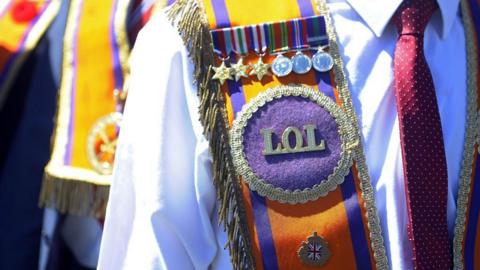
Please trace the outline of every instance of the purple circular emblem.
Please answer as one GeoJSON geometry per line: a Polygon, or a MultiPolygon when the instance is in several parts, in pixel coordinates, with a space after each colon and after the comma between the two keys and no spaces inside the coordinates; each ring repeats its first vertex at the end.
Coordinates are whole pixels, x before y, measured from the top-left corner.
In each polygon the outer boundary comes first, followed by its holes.
{"type": "Polygon", "coordinates": [[[350,168],[352,159],[350,150],[358,145],[354,130],[344,112],[328,97],[312,88],[298,85],[284,85],[266,90],[246,104],[237,115],[230,132],[230,143],[234,165],[238,174],[242,176],[249,187],[260,195],[265,196],[272,200],[294,204],[314,200],[337,188],[343,181],[350,168]]]}
{"type": "MultiPolygon", "coordinates": [[[[248,163],[254,173],[266,182],[276,187],[292,190],[311,188],[332,174],[341,157],[342,148],[338,125],[330,113],[306,97],[285,96],[267,103],[251,116],[244,131],[243,139],[244,152],[248,163]],[[306,150],[309,142],[307,136],[308,131],[314,135],[314,143],[310,146],[324,145],[324,149],[309,151],[289,153],[282,153],[265,155],[266,141],[271,139],[273,149],[285,148],[282,142],[282,136],[288,127],[295,127],[300,131],[302,138],[300,147],[306,150]],[[269,134],[265,136],[266,130],[269,134]]],[[[291,148],[298,146],[295,132],[289,132],[288,139],[291,148]]]]}

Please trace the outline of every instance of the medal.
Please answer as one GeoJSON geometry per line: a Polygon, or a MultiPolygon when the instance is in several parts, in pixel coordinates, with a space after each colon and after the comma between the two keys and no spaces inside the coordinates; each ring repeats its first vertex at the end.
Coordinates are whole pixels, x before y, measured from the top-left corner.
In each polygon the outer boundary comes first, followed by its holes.
{"type": "Polygon", "coordinates": [[[222,59],[222,63],[221,65],[217,67],[213,67],[213,69],[215,73],[212,78],[213,79],[219,80],[220,84],[223,85],[226,80],[233,80],[232,73],[230,68],[226,67],[225,63],[225,59],[222,59]]]}
{"type": "Polygon", "coordinates": [[[324,51],[322,47],[319,47],[318,51],[313,55],[312,60],[313,64],[313,68],[319,72],[326,72],[332,69],[334,64],[332,56],[328,53],[324,51]]]}
{"type": "Polygon", "coordinates": [[[238,81],[243,77],[248,78],[247,70],[249,67],[249,65],[244,65],[243,62],[243,57],[241,57],[236,64],[231,65],[231,70],[234,76],[236,81],[238,81]]]}
{"type": "Polygon", "coordinates": [[[232,63],[228,68],[223,62],[220,66],[212,68],[215,72],[213,79],[219,80],[222,85],[227,80],[239,80],[255,74],[258,80],[262,80],[265,75],[274,75],[278,77],[284,77],[293,72],[300,75],[308,73],[313,68],[319,72],[325,72],[331,70],[334,64],[331,56],[322,49],[328,44],[324,16],[311,16],[311,17],[268,23],[217,29],[210,31],[214,53],[224,60],[232,54],[238,57],[249,55],[250,50],[261,56],[256,63],[244,66],[243,59],[239,58],[237,63],[232,63]],[[270,63],[264,63],[262,58],[266,53],[278,56],[270,63]],[[319,50],[312,56],[302,53],[303,50],[317,49],[319,50]],[[297,51],[293,57],[286,57],[283,53],[297,51]]]}
{"type": "Polygon", "coordinates": [[[269,64],[264,63],[262,57],[264,55],[261,55],[257,63],[256,63],[252,65],[252,69],[249,75],[256,75],[258,80],[261,81],[265,75],[270,75],[269,71],[268,70],[270,66],[269,64]]]}
{"type": "Polygon", "coordinates": [[[312,67],[312,60],[307,56],[300,51],[299,51],[292,57],[293,71],[294,72],[298,74],[304,74],[308,72],[309,72],[312,67]]]}
{"type": "Polygon", "coordinates": [[[274,74],[278,77],[282,77],[286,76],[291,73],[293,66],[292,61],[288,58],[280,54],[279,54],[274,60],[271,66],[271,69],[274,74]]]}

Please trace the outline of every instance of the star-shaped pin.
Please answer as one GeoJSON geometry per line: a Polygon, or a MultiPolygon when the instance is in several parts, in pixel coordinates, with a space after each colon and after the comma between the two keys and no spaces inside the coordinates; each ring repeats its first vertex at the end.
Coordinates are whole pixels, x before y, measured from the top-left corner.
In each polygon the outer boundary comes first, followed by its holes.
{"type": "Polygon", "coordinates": [[[233,74],[234,72],[235,80],[237,81],[241,79],[241,77],[245,77],[246,78],[248,77],[247,70],[249,66],[243,64],[243,58],[240,58],[237,63],[232,65],[231,67],[233,74]]]}
{"type": "Polygon", "coordinates": [[[250,75],[256,75],[258,79],[259,80],[261,81],[265,75],[270,75],[269,71],[268,70],[270,66],[269,64],[265,64],[262,59],[261,57],[260,57],[257,63],[256,63],[252,65],[252,69],[250,73],[250,75]]]}
{"type": "Polygon", "coordinates": [[[213,67],[213,69],[215,73],[212,78],[212,79],[216,79],[220,81],[221,85],[223,85],[226,80],[233,80],[231,69],[227,67],[226,66],[224,61],[222,61],[222,64],[218,67],[213,67]]]}

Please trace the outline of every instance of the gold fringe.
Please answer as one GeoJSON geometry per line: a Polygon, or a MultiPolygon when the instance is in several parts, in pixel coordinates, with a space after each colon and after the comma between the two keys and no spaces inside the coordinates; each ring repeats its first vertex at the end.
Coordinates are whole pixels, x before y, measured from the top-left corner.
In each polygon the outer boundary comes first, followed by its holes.
{"type": "Polygon", "coordinates": [[[243,201],[240,182],[235,173],[230,153],[227,116],[226,115],[224,97],[220,90],[218,83],[211,80],[211,67],[214,63],[214,56],[212,42],[206,17],[200,1],[190,0],[177,0],[166,12],[171,23],[178,28],[180,35],[184,42],[194,66],[194,79],[198,88],[200,120],[204,128],[204,135],[209,140],[211,152],[213,156],[213,182],[216,188],[218,198],[220,202],[219,215],[220,221],[228,232],[228,245],[232,263],[234,269],[255,269],[249,232],[245,222],[245,211],[243,207],[243,201]]]}
{"type": "Polygon", "coordinates": [[[70,180],[59,178],[46,174],[43,183],[40,198],[39,206],[53,208],[64,214],[69,214],[83,216],[90,216],[98,218],[104,218],[107,203],[109,195],[109,185],[98,185],[87,182],[70,180]]]}

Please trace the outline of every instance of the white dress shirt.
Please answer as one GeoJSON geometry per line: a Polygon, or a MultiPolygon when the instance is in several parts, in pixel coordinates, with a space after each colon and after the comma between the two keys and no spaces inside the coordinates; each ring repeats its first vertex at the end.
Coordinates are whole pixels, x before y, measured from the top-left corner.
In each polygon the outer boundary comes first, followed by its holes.
{"type": "Polygon", "coordinates": [[[0,1],[0,15],[4,15],[2,14],[4,13],[6,8],[10,3],[9,1],[0,1]]]}
{"type": "MultiPolygon", "coordinates": [[[[208,143],[203,136],[197,108],[199,102],[192,79],[192,64],[177,32],[161,12],[154,17],[140,34],[131,61],[132,74],[130,91],[116,157],[116,162],[99,262],[99,269],[209,269],[231,269],[228,251],[223,248],[226,242],[226,233],[218,225],[215,192],[211,179],[211,156],[208,149],[208,143]]],[[[392,269],[412,269],[411,250],[406,231],[408,218],[406,213],[402,162],[396,106],[392,65],[397,32],[390,19],[402,0],[336,0],[328,2],[336,32],[364,142],[370,176],[373,185],[389,263],[392,269]]],[[[425,31],[425,54],[433,76],[443,129],[449,180],[448,207],[448,220],[451,239],[454,226],[458,180],[460,172],[466,113],[466,60],[464,31],[458,11],[459,0],[438,0],[440,9],[433,16],[425,31]]]]}

